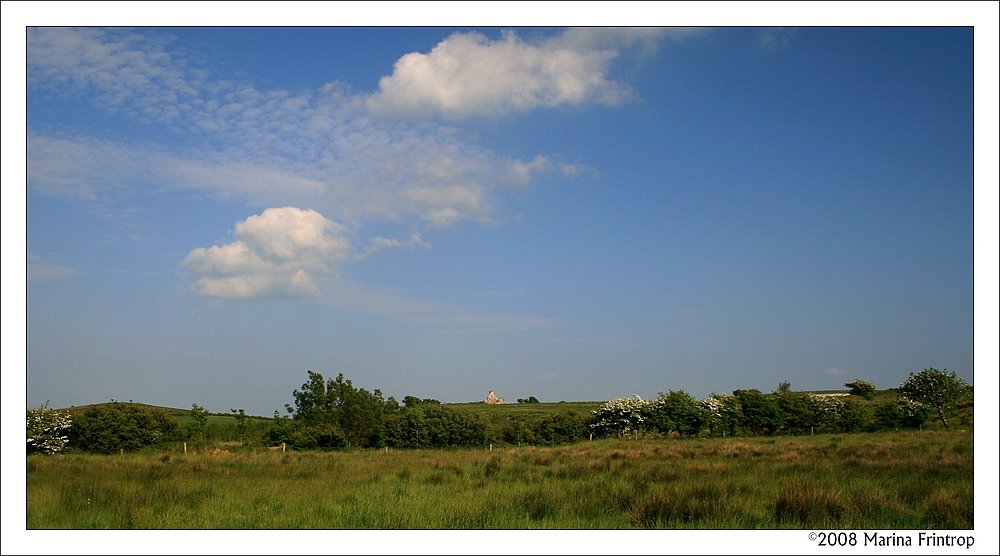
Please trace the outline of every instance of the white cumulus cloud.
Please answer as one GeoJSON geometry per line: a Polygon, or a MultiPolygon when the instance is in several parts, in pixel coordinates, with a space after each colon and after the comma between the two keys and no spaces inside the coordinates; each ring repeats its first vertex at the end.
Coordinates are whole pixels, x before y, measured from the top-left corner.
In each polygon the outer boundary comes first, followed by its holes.
{"type": "Polygon", "coordinates": [[[235,229],[236,242],[193,249],[181,263],[199,277],[191,287],[199,295],[229,299],[247,299],[263,297],[297,297],[314,295],[319,291],[313,275],[328,272],[331,265],[346,258],[352,248],[343,226],[327,219],[315,210],[292,207],[268,208],[236,224],[235,229]]]}
{"type": "Polygon", "coordinates": [[[551,38],[534,42],[523,40],[512,31],[505,31],[499,40],[493,40],[478,32],[455,33],[438,43],[429,53],[410,52],[396,62],[392,75],[381,78],[378,91],[369,98],[369,107],[378,114],[413,116],[442,116],[453,119],[481,116],[498,117],[508,113],[536,108],[589,104],[618,105],[633,95],[627,86],[608,77],[610,65],[626,49],[640,44],[647,49],[667,31],[663,29],[573,29],[551,38]]]}

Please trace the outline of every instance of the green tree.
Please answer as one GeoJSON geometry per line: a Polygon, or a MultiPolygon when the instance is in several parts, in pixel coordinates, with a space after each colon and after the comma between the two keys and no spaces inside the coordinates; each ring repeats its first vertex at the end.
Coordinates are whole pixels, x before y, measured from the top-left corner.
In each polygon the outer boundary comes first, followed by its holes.
{"type": "Polygon", "coordinates": [[[772,434],[781,428],[783,424],[783,417],[775,394],[764,394],[756,389],[747,389],[745,390],[735,390],[732,395],[738,400],[742,418],[740,424],[744,430],[755,435],[772,434]]]}
{"type": "Polygon", "coordinates": [[[972,395],[972,388],[962,379],[958,378],[954,372],[932,368],[926,368],[917,373],[911,372],[906,380],[898,390],[898,394],[906,398],[927,406],[934,410],[946,429],[949,425],[946,414],[957,402],[972,395]]]}
{"type": "Polygon", "coordinates": [[[698,434],[707,426],[709,415],[700,402],[685,392],[672,390],[665,394],[661,393],[644,409],[645,425],[648,429],[662,433],[674,432],[687,436],[693,436],[698,434]]]}
{"type": "Polygon", "coordinates": [[[847,398],[842,401],[838,411],[838,419],[837,424],[840,431],[850,433],[862,431],[868,426],[872,418],[873,412],[872,408],[867,403],[857,399],[847,398]]]}
{"type": "Polygon", "coordinates": [[[340,372],[336,378],[328,383],[327,394],[334,413],[333,422],[339,425],[346,438],[347,445],[360,447],[373,446],[378,444],[383,422],[383,412],[385,403],[381,393],[377,388],[373,393],[363,388],[355,388],[350,380],[345,378],[340,372]]]}
{"type": "Polygon", "coordinates": [[[401,409],[401,407],[399,403],[393,396],[389,396],[385,401],[383,408],[383,414],[385,415],[394,413],[398,413],[401,409]]]}
{"type": "Polygon", "coordinates": [[[48,408],[48,401],[40,407],[27,409],[26,420],[26,444],[28,453],[35,453],[52,454],[64,451],[69,442],[68,434],[72,424],[71,416],[67,413],[48,408]]]}
{"type": "Polygon", "coordinates": [[[874,398],[876,391],[876,387],[874,383],[859,379],[844,384],[850,390],[850,394],[858,396],[868,400],[874,398]]]}
{"type": "Polygon", "coordinates": [[[326,383],[322,374],[308,370],[307,375],[308,379],[300,389],[293,390],[294,408],[286,403],[286,410],[291,414],[295,420],[306,423],[315,423],[332,420],[334,416],[334,408],[328,395],[326,383]]]}
{"type": "Polygon", "coordinates": [[[743,419],[742,410],[739,400],[736,396],[719,394],[713,392],[709,397],[699,403],[705,411],[707,416],[707,425],[712,434],[732,435],[739,432],[740,423],[743,419]]]}
{"type": "Polygon", "coordinates": [[[276,445],[282,443],[290,443],[292,436],[295,431],[295,422],[286,416],[280,415],[276,409],[267,429],[265,437],[268,442],[272,445],[276,445]]]}
{"type": "MultiPolygon", "coordinates": [[[[787,388],[780,387],[774,393],[782,421],[782,431],[792,434],[810,432],[814,423],[812,410],[808,394],[794,392],[787,388]]],[[[784,385],[789,384],[785,381],[784,385]]]]}
{"type": "Polygon", "coordinates": [[[198,440],[204,440],[206,433],[209,413],[206,408],[195,403],[189,412],[191,420],[187,425],[188,434],[191,439],[198,440]]]}
{"type": "Polygon", "coordinates": [[[173,417],[165,410],[136,403],[113,402],[89,408],[81,414],[75,417],[70,435],[71,445],[88,451],[100,453],[112,453],[122,450],[133,450],[162,442],[182,440],[184,436],[184,431],[173,417]]]}
{"type": "Polygon", "coordinates": [[[231,409],[231,414],[232,412],[236,421],[235,429],[241,445],[244,443],[248,428],[247,416],[244,409],[240,408],[241,409],[231,409]]]}
{"type": "MultiPolygon", "coordinates": [[[[310,432],[313,437],[321,439],[320,444],[326,443],[325,447],[332,447],[339,442],[332,431],[338,430],[346,446],[367,447],[381,445],[384,434],[384,417],[387,404],[379,390],[369,391],[363,388],[357,388],[340,372],[335,379],[325,380],[322,374],[309,370],[307,382],[293,392],[294,406],[286,405],[286,409],[300,425],[308,427],[319,425],[330,425],[310,432]]],[[[300,432],[300,440],[307,439],[306,432],[300,432]]],[[[421,404],[430,403],[430,400],[422,400],[421,404]]]]}

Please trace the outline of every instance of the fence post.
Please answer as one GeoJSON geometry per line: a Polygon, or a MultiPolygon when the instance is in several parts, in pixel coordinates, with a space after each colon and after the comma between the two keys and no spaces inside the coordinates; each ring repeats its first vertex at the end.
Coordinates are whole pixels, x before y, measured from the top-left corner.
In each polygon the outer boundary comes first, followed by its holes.
{"type": "Polygon", "coordinates": [[[185,441],[183,445],[184,447],[184,454],[187,455],[187,444],[185,441]]]}

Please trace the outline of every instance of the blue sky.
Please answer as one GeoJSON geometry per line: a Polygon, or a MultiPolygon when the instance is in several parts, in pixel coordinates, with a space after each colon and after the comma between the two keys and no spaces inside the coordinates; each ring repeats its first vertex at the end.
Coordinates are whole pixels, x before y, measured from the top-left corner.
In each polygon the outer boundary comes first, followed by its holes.
{"type": "Polygon", "coordinates": [[[743,387],[770,391],[787,379],[795,389],[830,389],[859,377],[890,388],[923,367],[947,368],[973,381],[973,34],[971,28],[284,28],[31,28],[27,34],[27,403],[61,407],[116,399],[267,415],[287,403],[310,369],[400,398],[410,394],[454,403],[482,399],[490,388],[510,400],[531,395],[545,401],[601,400],[681,389],[699,397],[743,387]]]}

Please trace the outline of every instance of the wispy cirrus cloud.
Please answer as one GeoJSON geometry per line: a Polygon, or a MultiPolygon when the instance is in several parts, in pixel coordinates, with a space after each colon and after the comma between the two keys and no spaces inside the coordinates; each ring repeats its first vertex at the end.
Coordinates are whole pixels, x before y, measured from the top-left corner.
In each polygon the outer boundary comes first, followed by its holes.
{"type": "Polygon", "coordinates": [[[489,222],[494,218],[495,197],[509,187],[522,187],[545,175],[574,176],[586,168],[553,155],[539,155],[523,161],[482,148],[457,128],[438,125],[413,125],[370,118],[363,95],[352,94],[346,86],[333,82],[316,90],[293,93],[284,90],[262,91],[251,85],[213,78],[206,72],[188,68],[185,62],[163,51],[165,43],[131,32],[92,29],[48,28],[29,30],[29,84],[34,94],[65,98],[81,94],[100,108],[127,119],[163,124],[173,141],[124,142],[65,132],[57,135],[32,131],[29,138],[29,186],[42,193],[93,200],[135,184],[202,189],[230,198],[243,199],[253,206],[307,205],[350,222],[386,220],[440,228],[466,220],[489,222]]]}
{"type": "MultiPolygon", "coordinates": [[[[409,121],[414,109],[458,119],[479,115],[497,117],[515,110],[590,104],[615,105],[631,97],[627,86],[607,76],[612,62],[631,50],[648,52],[669,31],[661,29],[572,29],[541,40],[524,40],[509,31],[496,41],[477,34],[453,34],[427,54],[404,55],[374,95],[353,92],[347,84],[332,82],[312,90],[265,90],[192,66],[170,35],[115,29],[61,27],[28,29],[28,86],[32,98],[90,104],[90,108],[142,131],[141,138],[87,134],[80,128],[28,129],[28,186],[34,193],[96,203],[142,190],[192,190],[241,201],[261,213],[249,218],[292,219],[282,207],[300,207],[356,234],[369,222],[389,222],[411,228],[409,240],[377,236],[358,242],[368,247],[350,252],[360,258],[404,245],[430,247],[421,234],[428,229],[443,230],[463,221],[496,222],[498,198],[511,189],[527,187],[543,179],[573,177],[592,169],[556,154],[541,153],[521,159],[488,149],[460,127],[431,120],[409,121]]],[[[193,288],[202,295],[225,298],[313,294],[318,287],[313,274],[323,271],[316,259],[278,260],[249,240],[257,236],[248,232],[234,243],[192,250],[183,265],[200,275],[193,288]]]]}
{"type": "Polygon", "coordinates": [[[37,254],[29,254],[27,262],[27,277],[28,281],[37,282],[55,280],[71,276],[77,273],[75,268],[61,264],[59,264],[37,254]]]}
{"type": "Polygon", "coordinates": [[[487,331],[504,332],[515,332],[550,328],[558,323],[552,319],[538,316],[521,314],[493,314],[469,312],[461,309],[414,299],[399,291],[383,288],[377,288],[356,283],[348,279],[341,279],[331,283],[323,292],[327,295],[322,298],[334,305],[359,313],[383,316],[402,321],[450,328],[459,333],[487,331]]]}

